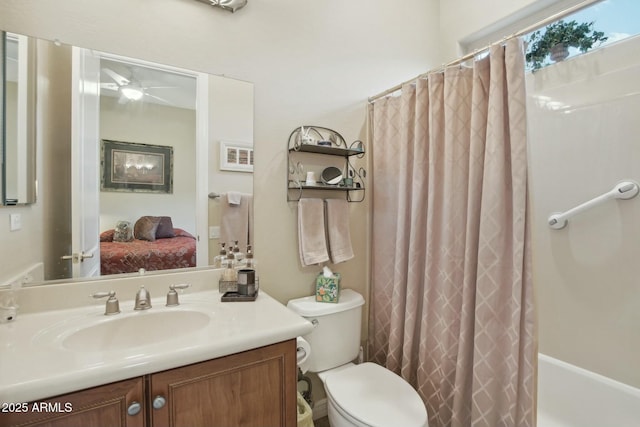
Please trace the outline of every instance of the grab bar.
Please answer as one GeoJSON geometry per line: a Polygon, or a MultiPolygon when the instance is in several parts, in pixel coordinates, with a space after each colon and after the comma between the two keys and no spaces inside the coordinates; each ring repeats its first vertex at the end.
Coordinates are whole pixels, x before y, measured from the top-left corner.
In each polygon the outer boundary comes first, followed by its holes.
{"type": "Polygon", "coordinates": [[[610,191],[569,210],[561,213],[554,213],[549,216],[548,221],[549,226],[554,229],[561,229],[565,227],[568,221],[568,219],[575,215],[591,208],[601,203],[610,199],[620,199],[627,200],[633,198],[638,194],[639,190],[638,184],[632,181],[621,181],[610,191]]]}

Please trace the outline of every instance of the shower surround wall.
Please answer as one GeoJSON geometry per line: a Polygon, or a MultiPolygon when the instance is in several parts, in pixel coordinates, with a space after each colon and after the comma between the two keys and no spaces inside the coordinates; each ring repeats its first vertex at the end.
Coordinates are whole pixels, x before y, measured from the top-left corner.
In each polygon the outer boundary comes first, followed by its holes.
{"type": "Polygon", "coordinates": [[[550,213],[566,210],[612,189],[618,181],[630,179],[640,183],[640,79],[640,56],[640,38],[635,37],[543,69],[527,76],[530,177],[530,196],[532,200],[534,279],[538,299],[540,352],[633,386],[640,387],[640,253],[640,197],[625,201],[612,200],[572,218],[563,230],[552,230],[546,223],[550,213]]]}

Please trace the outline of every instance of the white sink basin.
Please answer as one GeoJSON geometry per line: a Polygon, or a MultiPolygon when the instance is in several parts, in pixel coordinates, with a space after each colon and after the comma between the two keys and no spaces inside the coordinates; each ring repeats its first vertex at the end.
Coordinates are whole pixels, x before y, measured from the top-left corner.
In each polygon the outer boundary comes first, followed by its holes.
{"type": "Polygon", "coordinates": [[[86,352],[96,352],[121,350],[150,345],[172,340],[202,329],[209,325],[211,318],[209,313],[197,310],[171,309],[152,309],[148,311],[139,311],[109,316],[101,316],[90,321],[80,321],[72,318],[55,324],[35,335],[35,341],[49,346],[54,343],[66,350],[86,352]]]}
{"type": "Polygon", "coordinates": [[[173,339],[177,336],[198,330],[209,324],[210,316],[197,311],[157,311],[155,312],[138,312],[126,317],[111,317],[100,323],[89,326],[79,330],[66,337],[62,342],[62,346],[70,350],[89,351],[95,351],[116,350],[151,344],[173,339]]]}

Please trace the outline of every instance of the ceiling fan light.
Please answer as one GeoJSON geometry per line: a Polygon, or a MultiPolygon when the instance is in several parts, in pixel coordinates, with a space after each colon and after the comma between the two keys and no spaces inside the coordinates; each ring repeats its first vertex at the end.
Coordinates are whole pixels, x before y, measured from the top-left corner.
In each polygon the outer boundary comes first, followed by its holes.
{"type": "Polygon", "coordinates": [[[143,93],[142,89],[135,86],[129,86],[131,85],[127,86],[123,86],[120,88],[121,94],[125,97],[130,100],[136,101],[141,99],[143,97],[143,93]]]}

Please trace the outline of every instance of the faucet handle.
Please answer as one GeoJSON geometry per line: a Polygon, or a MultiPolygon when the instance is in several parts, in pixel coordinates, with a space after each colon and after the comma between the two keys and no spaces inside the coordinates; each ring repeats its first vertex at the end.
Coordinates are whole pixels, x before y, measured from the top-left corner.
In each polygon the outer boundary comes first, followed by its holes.
{"type": "Polygon", "coordinates": [[[191,286],[190,284],[180,284],[174,285],[172,284],[168,293],[167,294],[167,299],[166,306],[175,306],[179,305],[178,294],[176,290],[177,289],[185,289],[191,286]]]}
{"type": "Polygon", "coordinates": [[[97,299],[100,298],[109,297],[106,302],[105,311],[104,315],[109,315],[116,314],[120,313],[119,302],[115,295],[117,294],[113,290],[108,292],[102,291],[104,292],[97,292],[91,295],[92,297],[97,299]]]}

